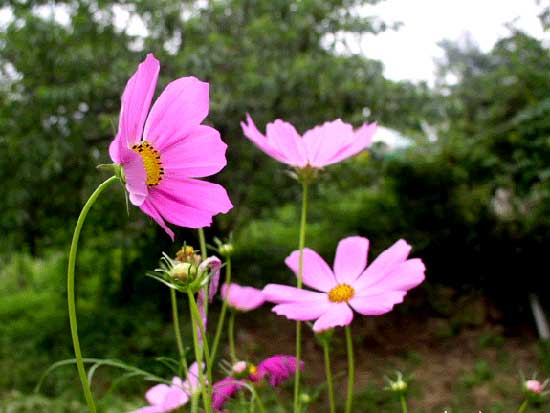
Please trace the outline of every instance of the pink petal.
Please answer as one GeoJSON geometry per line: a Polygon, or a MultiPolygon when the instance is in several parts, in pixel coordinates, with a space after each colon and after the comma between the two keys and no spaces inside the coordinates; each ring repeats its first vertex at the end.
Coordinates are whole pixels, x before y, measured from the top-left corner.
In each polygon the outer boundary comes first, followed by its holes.
{"type": "Polygon", "coordinates": [[[387,273],[386,277],[380,280],[375,284],[365,288],[361,291],[376,290],[391,291],[389,290],[407,291],[419,285],[425,278],[425,266],[421,259],[415,258],[417,259],[410,259],[402,263],[395,265],[393,269],[387,273]]]}
{"type": "Polygon", "coordinates": [[[349,304],[358,312],[364,315],[379,315],[384,314],[392,310],[394,305],[402,302],[407,292],[402,291],[389,291],[378,295],[362,296],[358,295],[349,300],[349,304]]]}
{"type": "Polygon", "coordinates": [[[350,308],[346,303],[330,303],[329,307],[317,320],[313,325],[313,329],[315,333],[319,333],[326,330],[339,326],[344,326],[348,325],[352,322],[353,318],[353,312],[350,308]]]}
{"type": "Polygon", "coordinates": [[[148,191],[146,180],[146,172],[144,166],[142,157],[137,152],[129,151],[132,153],[126,155],[126,160],[123,165],[123,169],[126,183],[126,188],[128,191],[131,203],[136,206],[141,206],[147,197],[148,191]]]}
{"type": "Polygon", "coordinates": [[[326,294],[322,293],[314,292],[289,286],[277,284],[267,284],[262,291],[262,292],[266,300],[267,301],[279,304],[299,301],[303,302],[307,301],[307,302],[324,300],[326,298],[326,294]]]}
{"type": "Polygon", "coordinates": [[[205,119],[209,111],[209,87],[208,83],[203,82],[194,77],[182,77],[168,84],[153,106],[145,124],[144,133],[144,139],[152,143],[162,154],[162,149],[185,136],[205,119]]]}
{"type": "Polygon", "coordinates": [[[207,211],[195,208],[185,204],[172,193],[168,193],[159,189],[159,187],[150,188],[150,195],[145,204],[150,202],[165,220],[176,225],[189,228],[201,228],[211,225],[213,214],[207,211]]]}
{"type": "Polygon", "coordinates": [[[174,232],[168,227],[166,225],[164,220],[155,206],[150,199],[146,199],[144,203],[139,207],[143,212],[153,218],[157,224],[163,228],[167,234],[171,237],[172,241],[174,240],[174,232]]]}
{"type": "MultiPolygon", "coordinates": [[[[182,386],[185,392],[190,396],[199,391],[200,389],[199,374],[199,370],[198,363],[194,362],[188,370],[188,374],[186,380],[182,386]]],[[[204,362],[203,364],[203,371],[204,369],[204,362]]]]}
{"type": "Polygon", "coordinates": [[[280,162],[287,163],[291,163],[284,155],[279,152],[279,150],[272,146],[271,142],[262,134],[258,130],[255,125],[250,115],[247,113],[247,123],[241,122],[241,126],[245,135],[249,139],[264,152],[268,155],[280,162]]]}
{"type": "Polygon", "coordinates": [[[351,145],[344,149],[333,157],[331,163],[339,162],[345,159],[353,156],[360,152],[366,148],[370,145],[372,141],[372,137],[378,128],[376,123],[369,124],[365,124],[355,132],[355,138],[351,145]]]}
{"type": "Polygon", "coordinates": [[[236,392],[242,389],[246,389],[246,387],[241,384],[246,382],[243,380],[238,380],[231,377],[228,377],[218,382],[214,383],[212,390],[213,390],[212,399],[212,407],[215,412],[219,411],[228,400],[235,395],[236,392]]]}
{"type": "Polygon", "coordinates": [[[332,304],[328,299],[325,293],[323,298],[316,301],[286,302],[288,303],[278,304],[271,310],[278,315],[284,316],[289,319],[306,321],[315,319],[319,317],[327,311],[329,311],[332,304]]]}
{"type": "Polygon", "coordinates": [[[278,119],[272,123],[268,123],[266,127],[266,132],[267,138],[271,146],[277,150],[287,161],[291,166],[303,167],[307,165],[308,161],[304,144],[301,138],[292,124],[283,121],[278,119]]]}
{"type": "Polygon", "coordinates": [[[229,284],[231,285],[223,284],[221,291],[222,297],[227,300],[229,306],[240,311],[251,311],[261,306],[265,301],[264,294],[258,289],[251,287],[244,287],[234,283],[229,284]]]}
{"type": "Polygon", "coordinates": [[[221,140],[219,132],[215,129],[209,126],[203,125],[198,125],[181,138],[163,149],[161,153],[161,161],[166,173],[178,178],[197,177],[204,177],[212,175],[220,171],[227,163],[225,154],[226,154],[227,145],[221,140]]]}
{"type": "Polygon", "coordinates": [[[214,297],[218,290],[219,285],[220,271],[222,264],[221,260],[215,256],[210,256],[199,265],[199,273],[208,269],[210,273],[209,290],[209,302],[212,302],[214,297]]]}
{"type": "MultiPolygon", "coordinates": [[[[297,367],[296,357],[285,355],[276,355],[266,359],[259,363],[257,367],[257,375],[250,375],[250,379],[254,382],[257,382],[267,377],[273,388],[296,373],[297,367]]],[[[304,363],[303,360],[300,364],[300,370],[303,370],[304,363]]]]}
{"type": "Polygon", "coordinates": [[[310,130],[305,132],[303,138],[308,150],[309,161],[312,166],[320,168],[335,162],[334,159],[336,155],[344,149],[348,147],[353,143],[355,136],[352,126],[338,119],[333,121],[324,123],[323,125],[317,126],[310,130]]]}
{"type": "Polygon", "coordinates": [[[405,261],[411,249],[411,247],[405,240],[401,239],[383,252],[370,264],[362,275],[355,281],[353,287],[357,290],[355,291],[363,290],[375,284],[380,280],[387,276],[388,273],[393,270],[396,265],[405,261]]]}
{"type": "Polygon", "coordinates": [[[145,395],[146,400],[152,405],[162,405],[166,396],[170,390],[169,386],[165,384],[157,384],[148,390],[145,395]]]}
{"type": "Polygon", "coordinates": [[[367,264],[367,257],[369,245],[369,242],[367,238],[356,236],[343,239],[339,242],[335,256],[334,267],[334,272],[338,283],[352,284],[364,270],[367,264]]]}
{"type": "Polygon", "coordinates": [[[143,127],[155,89],[160,68],[159,62],[152,54],[148,54],[146,58],[139,66],[136,72],[128,81],[122,96],[121,109],[117,136],[109,148],[110,156],[114,162],[119,163],[123,162],[122,155],[122,148],[128,148],[141,138],[143,127]]]}
{"type": "Polygon", "coordinates": [[[210,216],[222,213],[227,213],[233,206],[224,187],[218,184],[214,184],[206,181],[188,178],[177,179],[167,173],[158,186],[150,190],[150,193],[157,193],[169,198],[178,203],[203,211],[208,212],[210,216]]]}
{"type": "Polygon", "coordinates": [[[176,409],[186,404],[189,399],[188,395],[184,391],[184,390],[178,387],[171,387],[165,399],[162,407],[167,411],[171,411],[176,409]]]}
{"type": "MultiPolygon", "coordinates": [[[[303,263],[302,280],[305,285],[323,292],[327,292],[336,285],[336,280],[332,271],[323,259],[317,252],[305,247],[303,255],[303,263]]],[[[285,260],[286,265],[298,276],[299,264],[299,250],[295,250],[285,260]]]]}

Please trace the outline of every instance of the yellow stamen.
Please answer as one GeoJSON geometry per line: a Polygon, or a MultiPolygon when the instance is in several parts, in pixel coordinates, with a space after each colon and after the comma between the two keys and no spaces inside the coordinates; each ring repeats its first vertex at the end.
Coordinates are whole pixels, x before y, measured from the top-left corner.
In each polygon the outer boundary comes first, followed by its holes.
{"type": "Polygon", "coordinates": [[[164,173],[164,169],[161,162],[160,157],[160,152],[153,147],[152,144],[146,141],[144,141],[137,144],[133,145],[131,149],[138,153],[142,157],[145,169],[146,170],[147,184],[150,187],[154,186],[160,183],[163,177],[164,173]]]}
{"type": "Polygon", "coordinates": [[[254,365],[250,365],[249,370],[249,374],[253,375],[253,376],[257,375],[257,367],[254,365]]]}
{"type": "Polygon", "coordinates": [[[354,296],[355,292],[351,286],[347,284],[340,284],[333,288],[329,291],[328,296],[330,301],[339,303],[342,302],[348,302],[354,296]]]}

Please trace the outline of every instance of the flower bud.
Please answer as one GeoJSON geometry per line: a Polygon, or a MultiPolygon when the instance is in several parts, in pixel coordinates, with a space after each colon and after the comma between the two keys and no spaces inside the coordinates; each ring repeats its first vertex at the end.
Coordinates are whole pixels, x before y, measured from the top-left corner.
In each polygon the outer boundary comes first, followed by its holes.
{"type": "Polygon", "coordinates": [[[235,374],[239,375],[243,373],[247,370],[247,363],[244,361],[239,361],[232,365],[232,373],[235,374]]]}
{"type": "Polygon", "coordinates": [[[228,257],[232,255],[234,251],[234,248],[232,244],[230,243],[224,243],[220,245],[219,244],[218,250],[220,255],[224,257],[228,257]]]}
{"type": "Polygon", "coordinates": [[[385,388],[392,392],[403,395],[407,392],[408,388],[408,384],[403,377],[403,374],[397,370],[396,374],[396,378],[394,379],[385,378],[388,384],[389,385],[385,388]]]}
{"type": "Polygon", "coordinates": [[[195,273],[197,271],[192,271],[192,269],[193,265],[187,262],[183,262],[175,265],[170,271],[170,275],[171,277],[182,281],[186,281],[189,277],[190,275],[195,273]]]}

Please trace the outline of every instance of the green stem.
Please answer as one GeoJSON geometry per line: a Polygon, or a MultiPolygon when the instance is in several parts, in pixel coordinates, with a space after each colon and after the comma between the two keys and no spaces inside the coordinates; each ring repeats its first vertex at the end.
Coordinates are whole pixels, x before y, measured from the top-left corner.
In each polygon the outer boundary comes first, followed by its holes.
{"type": "Polygon", "coordinates": [[[76,257],[80,233],[88,213],[91,208],[103,190],[119,179],[115,175],[100,184],[90,197],[83,207],[78,218],[71,243],[69,255],[67,275],[67,296],[70,326],[71,334],[74,350],[77,368],[87,405],[91,413],[96,413],[96,408],[86,374],[82,357],[78,335],[75,294],[75,273],[76,257]]]}
{"type": "Polygon", "coordinates": [[[207,257],[207,253],[205,237],[204,230],[203,228],[199,228],[198,231],[200,247],[201,255],[202,260],[205,260],[207,257]]]}
{"type": "MultiPolygon", "coordinates": [[[[213,363],[215,360],[219,343],[221,336],[226,315],[228,304],[227,296],[223,301],[221,310],[217,325],[214,339],[211,352],[211,359],[213,363]]],[[[231,282],[231,258],[228,256],[226,260],[226,279],[225,283],[228,292],[231,282]]]]}
{"type": "Polygon", "coordinates": [[[406,398],[404,394],[402,394],[401,393],[400,398],[402,413],[407,413],[408,411],[407,407],[407,403],[406,398]]]}
{"type": "Polygon", "coordinates": [[[347,394],[346,407],[345,412],[350,413],[352,408],[353,397],[354,377],[354,358],[352,337],[351,333],[351,329],[348,324],[345,328],[346,341],[348,360],[348,383],[347,394]]]}
{"type": "Polygon", "coordinates": [[[228,324],[228,337],[230,349],[230,355],[232,363],[236,363],[238,361],[237,359],[235,347],[234,332],[234,328],[235,314],[232,310],[230,313],[228,324]]]}
{"type": "MultiPolygon", "coordinates": [[[[203,400],[205,411],[208,413],[212,412],[209,387],[211,386],[211,380],[209,379],[205,380],[203,370],[203,352],[199,343],[198,335],[196,326],[199,325],[203,339],[204,350],[205,356],[208,362],[207,345],[206,337],[204,335],[201,317],[199,312],[192,292],[188,290],[188,295],[191,318],[192,326],[192,332],[195,357],[199,367],[199,379],[203,400]]],[[[207,370],[209,367],[207,362],[207,370]]]]}
{"type": "Polygon", "coordinates": [[[260,413],[266,413],[265,407],[257,391],[253,388],[254,399],[260,411],[260,413]]]}
{"type": "MultiPolygon", "coordinates": [[[[297,286],[300,290],[302,287],[303,261],[303,253],[305,245],[306,221],[307,211],[308,183],[302,183],[302,202],[299,237],[299,264],[297,278],[297,286]]],[[[297,368],[295,377],[294,396],[294,413],[300,413],[300,387],[301,369],[297,368]]],[[[297,366],[300,366],[301,358],[301,321],[296,321],[296,360],[297,366]]]]}
{"type": "Polygon", "coordinates": [[[333,384],[331,368],[330,361],[330,345],[328,340],[323,340],[324,359],[325,367],[325,371],[327,380],[328,392],[330,407],[330,413],[335,413],[335,400],[333,384]]]}
{"type": "Polygon", "coordinates": [[[526,409],[528,405],[528,400],[526,399],[520,406],[518,410],[518,413],[523,413],[526,409]]]}
{"type": "Polygon", "coordinates": [[[181,365],[184,370],[186,376],[188,371],[186,358],[182,340],[181,335],[177,304],[176,293],[174,289],[170,288],[172,311],[174,329],[180,360],[181,365]]]}

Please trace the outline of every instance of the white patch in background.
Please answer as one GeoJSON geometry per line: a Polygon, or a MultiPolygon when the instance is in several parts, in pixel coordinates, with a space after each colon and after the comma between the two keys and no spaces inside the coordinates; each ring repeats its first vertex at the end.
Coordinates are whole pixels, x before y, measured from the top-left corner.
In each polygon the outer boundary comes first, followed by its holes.
{"type": "Polygon", "coordinates": [[[389,24],[397,22],[404,23],[398,31],[387,31],[377,35],[367,34],[360,37],[349,33],[337,33],[333,36],[329,36],[324,42],[330,42],[335,38],[337,42],[337,53],[363,54],[369,58],[381,60],[385,67],[385,76],[393,80],[427,81],[432,85],[435,79],[435,59],[443,58],[443,50],[437,45],[441,40],[448,39],[453,41],[462,40],[469,37],[485,52],[490,51],[496,41],[510,33],[505,24],[510,23],[529,34],[546,42],[550,42],[550,34],[543,31],[537,16],[541,8],[534,0],[414,0],[387,0],[378,4],[359,7],[356,12],[362,16],[375,16],[389,24]]]}

